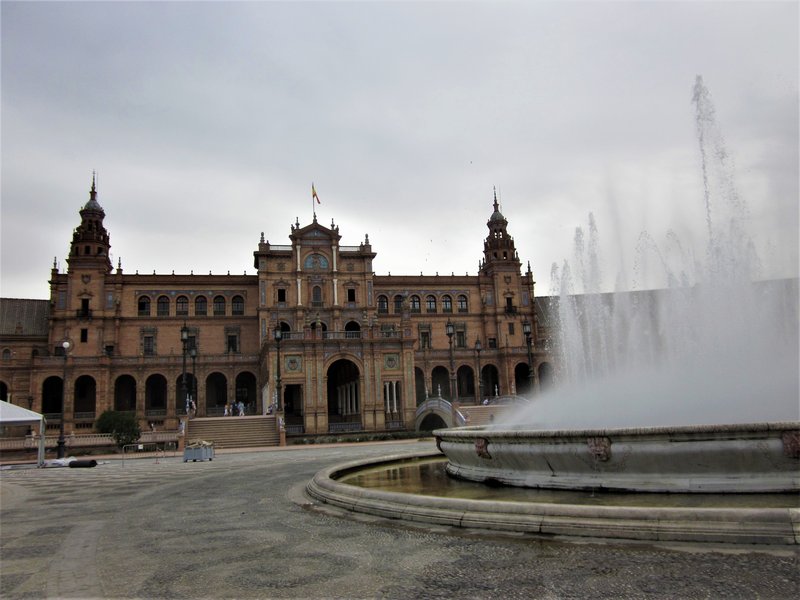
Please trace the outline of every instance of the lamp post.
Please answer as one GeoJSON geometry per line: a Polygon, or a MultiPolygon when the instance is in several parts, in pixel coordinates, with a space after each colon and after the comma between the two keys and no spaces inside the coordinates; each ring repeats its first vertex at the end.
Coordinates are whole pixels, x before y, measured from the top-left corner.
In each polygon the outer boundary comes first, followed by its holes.
{"type": "Polygon", "coordinates": [[[281,373],[280,345],[282,338],[282,331],[279,322],[274,329],[274,339],[276,343],[277,349],[276,381],[276,389],[277,393],[276,406],[276,412],[282,412],[282,396],[281,373]]]}
{"type": "Polygon", "coordinates": [[[61,345],[63,349],[63,355],[64,359],[63,364],[63,375],[61,413],[59,431],[59,437],[57,443],[57,458],[64,458],[65,454],[65,406],[66,398],[67,376],[67,362],[68,352],[70,348],[70,343],[68,340],[64,340],[61,345]]]}
{"type": "Polygon", "coordinates": [[[455,332],[455,328],[449,317],[446,326],[446,332],[449,342],[450,370],[451,401],[458,399],[456,380],[453,343],[453,336],[455,332]]]}
{"type": "Polygon", "coordinates": [[[191,358],[192,362],[192,383],[190,387],[190,395],[191,399],[197,401],[197,385],[196,368],[196,364],[197,350],[194,344],[189,348],[189,354],[191,358]]]}
{"type": "Polygon", "coordinates": [[[482,402],[483,398],[483,386],[481,366],[480,358],[480,354],[482,350],[482,345],[480,339],[476,339],[475,346],[475,350],[477,358],[478,389],[479,394],[478,397],[478,403],[482,402]]]}
{"type": "Polygon", "coordinates": [[[522,327],[526,340],[527,349],[528,375],[528,387],[529,393],[533,393],[533,383],[534,381],[533,376],[532,353],[532,334],[531,323],[526,319],[522,322],[522,327]]]}
{"type": "Polygon", "coordinates": [[[180,337],[182,345],[182,376],[181,380],[182,394],[184,399],[186,414],[188,415],[190,411],[190,407],[188,395],[186,371],[186,361],[188,349],[189,330],[185,321],[180,331],[180,337]]]}

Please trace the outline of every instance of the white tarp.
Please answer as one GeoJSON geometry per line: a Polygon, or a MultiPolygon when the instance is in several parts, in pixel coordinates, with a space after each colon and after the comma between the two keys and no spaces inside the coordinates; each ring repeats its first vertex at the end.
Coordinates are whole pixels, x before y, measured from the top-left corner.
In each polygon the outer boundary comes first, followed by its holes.
{"type": "Polygon", "coordinates": [[[8,425],[39,424],[38,441],[38,457],[37,462],[40,467],[44,464],[45,446],[45,421],[43,415],[16,405],[4,401],[0,401],[0,425],[8,425]]]}

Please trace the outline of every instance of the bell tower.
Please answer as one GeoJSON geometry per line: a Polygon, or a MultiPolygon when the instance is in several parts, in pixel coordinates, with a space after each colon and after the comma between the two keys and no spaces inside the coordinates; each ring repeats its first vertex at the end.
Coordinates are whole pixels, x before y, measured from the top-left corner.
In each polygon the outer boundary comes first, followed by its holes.
{"type": "Polygon", "coordinates": [[[68,259],[69,272],[86,269],[106,274],[111,272],[112,268],[109,255],[110,247],[110,237],[103,223],[105,215],[104,210],[97,201],[97,196],[95,175],[93,174],[89,200],[80,211],[81,223],[74,231],[68,259]]]}
{"type": "Polygon", "coordinates": [[[507,221],[500,211],[496,191],[494,190],[493,212],[487,223],[489,234],[484,243],[484,259],[481,265],[480,272],[486,274],[490,274],[496,271],[511,271],[519,273],[520,265],[513,238],[507,232],[507,221]]]}

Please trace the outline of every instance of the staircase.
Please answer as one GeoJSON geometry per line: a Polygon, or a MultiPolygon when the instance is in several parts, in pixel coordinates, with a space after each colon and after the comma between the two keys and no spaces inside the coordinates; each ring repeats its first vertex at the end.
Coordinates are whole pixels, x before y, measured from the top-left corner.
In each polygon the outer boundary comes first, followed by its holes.
{"type": "Polygon", "coordinates": [[[466,426],[487,425],[500,420],[502,416],[514,408],[513,406],[499,404],[495,405],[490,404],[488,405],[460,405],[459,410],[465,417],[469,417],[466,426]]]}
{"type": "Polygon", "coordinates": [[[276,424],[276,416],[216,417],[196,418],[189,420],[185,438],[187,443],[198,440],[213,442],[216,449],[225,448],[242,448],[266,446],[278,446],[280,442],[276,424]]]}

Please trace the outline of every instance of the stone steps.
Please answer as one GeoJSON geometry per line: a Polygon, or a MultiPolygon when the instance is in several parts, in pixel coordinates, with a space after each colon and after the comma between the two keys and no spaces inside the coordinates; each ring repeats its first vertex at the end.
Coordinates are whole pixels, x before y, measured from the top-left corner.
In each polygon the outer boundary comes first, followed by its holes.
{"type": "Polygon", "coordinates": [[[246,416],[244,417],[211,417],[191,419],[188,423],[186,438],[187,443],[197,440],[202,440],[214,443],[215,448],[240,448],[270,446],[278,446],[280,442],[275,416],[246,416]]]}
{"type": "Polygon", "coordinates": [[[488,404],[490,405],[463,405],[459,406],[459,410],[464,416],[469,418],[466,425],[470,426],[481,425],[487,425],[493,422],[491,417],[494,417],[494,422],[499,421],[502,415],[506,414],[509,410],[513,410],[514,406],[502,405],[500,404],[496,405],[488,404]]]}

